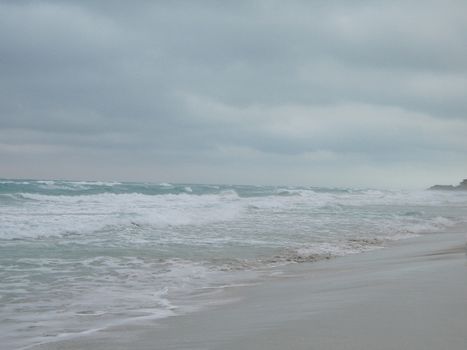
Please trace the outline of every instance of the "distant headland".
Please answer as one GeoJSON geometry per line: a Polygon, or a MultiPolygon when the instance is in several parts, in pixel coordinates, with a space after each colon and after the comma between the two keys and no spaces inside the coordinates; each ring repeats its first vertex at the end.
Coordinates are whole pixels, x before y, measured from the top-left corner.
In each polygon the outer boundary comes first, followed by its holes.
{"type": "Polygon", "coordinates": [[[448,185],[435,185],[429,188],[429,190],[449,190],[447,191],[458,190],[467,191],[467,179],[464,179],[460,184],[456,186],[448,185]]]}

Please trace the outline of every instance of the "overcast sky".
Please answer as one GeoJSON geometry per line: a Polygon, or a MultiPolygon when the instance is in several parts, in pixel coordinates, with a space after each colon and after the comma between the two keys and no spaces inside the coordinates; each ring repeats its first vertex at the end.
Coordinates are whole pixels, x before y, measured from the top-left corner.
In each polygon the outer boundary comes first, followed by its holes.
{"type": "Polygon", "coordinates": [[[454,184],[467,177],[467,1],[124,1],[70,0],[44,1],[0,0],[0,178],[48,178],[254,184],[292,184],[338,186],[424,187],[433,183],[454,184]]]}

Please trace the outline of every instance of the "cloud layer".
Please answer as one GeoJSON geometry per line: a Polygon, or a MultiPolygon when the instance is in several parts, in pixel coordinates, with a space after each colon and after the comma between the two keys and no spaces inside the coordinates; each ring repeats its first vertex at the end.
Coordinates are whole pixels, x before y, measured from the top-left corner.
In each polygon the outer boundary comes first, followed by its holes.
{"type": "Polygon", "coordinates": [[[436,181],[456,182],[467,175],[467,4],[462,1],[379,2],[317,1],[240,1],[231,3],[211,1],[19,1],[0,1],[0,177],[32,177],[194,182],[305,184],[345,186],[424,186],[436,181]]]}

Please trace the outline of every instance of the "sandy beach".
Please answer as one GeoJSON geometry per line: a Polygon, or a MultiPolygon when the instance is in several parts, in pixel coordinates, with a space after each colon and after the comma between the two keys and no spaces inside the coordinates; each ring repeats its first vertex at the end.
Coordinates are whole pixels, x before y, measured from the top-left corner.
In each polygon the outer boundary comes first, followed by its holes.
{"type": "Polygon", "coordinates": [[[385,249],[314,263],[294,264],[288,267],[285,274],[252,286],[229,288],[216,295],[214,304],[199,311],[160,320],[114,327],[87,335],[34,347],[35,350],[52,349],[221,349],[382,349],[465,349],[467,345],[467,265],[465,244],[466,238],[465,229],[457,228],[448,233],[427,234],[422,237],[396,242],[385,249]]]}
{"type": "Polygon", "coordinates": [[[0,350],[467,350],[467,44],[467,1],[166,1],[0,0],[0,350]]]}

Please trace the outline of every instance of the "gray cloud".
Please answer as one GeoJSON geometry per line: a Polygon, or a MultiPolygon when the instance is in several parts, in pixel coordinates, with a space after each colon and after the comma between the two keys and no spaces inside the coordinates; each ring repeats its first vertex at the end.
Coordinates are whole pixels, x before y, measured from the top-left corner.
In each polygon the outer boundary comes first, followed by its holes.
{"type": "Polygon", "coordinates": [[[211,1],[0,1],[0,177],[58,177],[211,182],[306,183],[329,185],[424,185],[436,180],[454,182],[466,174],[467,128],[467,5],[463,1],[401,2],[295,1],[286,3],[273,1],[243,1],[230,3],[211,1]],[[392,173],[392,178],[378,178],[385,171],[392,173]]]}

